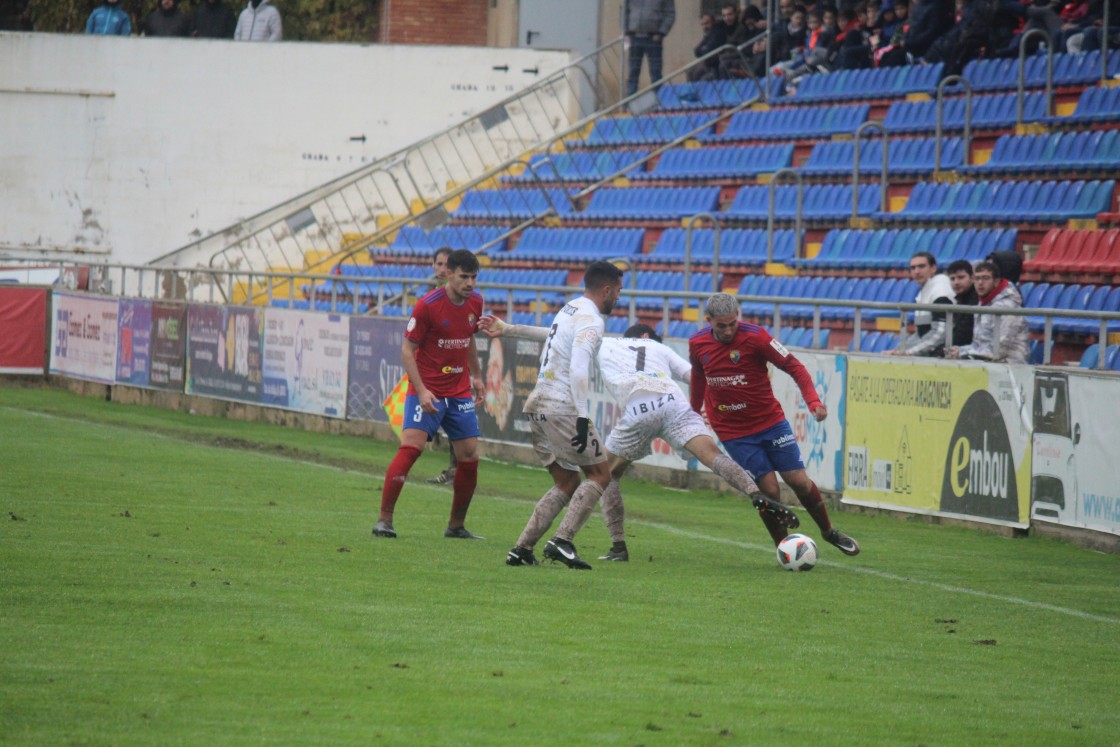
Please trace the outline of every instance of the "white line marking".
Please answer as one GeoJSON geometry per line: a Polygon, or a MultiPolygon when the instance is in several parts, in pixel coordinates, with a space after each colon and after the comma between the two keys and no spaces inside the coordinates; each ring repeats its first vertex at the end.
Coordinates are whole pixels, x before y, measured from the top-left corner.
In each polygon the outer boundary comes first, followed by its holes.
{"type": "MultiPolygon", "coordinates": [[[[1034,609],[1045,610],[1084,619],[1120,625],[1120,618],[1095,614],[1045,603],[958,586],[893,574],[862,566],[821,560],[819,564],[894,581],[931,587],[945,592],[964,594],[997,601],[1019,605],[1034,609]]],[[[764,550],[769,553],[773,553],[772,547],[725,538],[713,537],[659,523],[630,520],[631,522],[689,538],[734,546],[739,548],[764,550]]]]}
{"type": "MultiPolygon", "coordinates": [[[[921,585],[952,593],[956,593],[1048,611],[1083,619],[1120,625],[1120,618],[1095,614],[1045,603],[948,584],[897,575],[858,565],[821,560],[819,564],[898,582],[921,585]]],[[[670,525],[630,518],[629,523],[644,526],[680,536],[745,549],[773,552],[773,547],[726,538],[714,537],[683,529],[670,525]]],[[[376,479],[385,479],[383,474],[333,466],[302,459],[246,449],[248,453],[271,458],[345,473],[358,474],[376,479]]],[[[2,407],[25,415],[83,423],[133,432],[136,428],[8,407],[2,407]]],[[[147,435],[199,446],[225,450],[227,448],[175,436],[158,433],[148,433],[147,435]]],[[[532,502],[525,499],[508,497],[486,496],[492,500],[521,503],[532,502]]],[[[442,489],[422,482],[410,482],[408,486],[438,491],[442,489]]]]}

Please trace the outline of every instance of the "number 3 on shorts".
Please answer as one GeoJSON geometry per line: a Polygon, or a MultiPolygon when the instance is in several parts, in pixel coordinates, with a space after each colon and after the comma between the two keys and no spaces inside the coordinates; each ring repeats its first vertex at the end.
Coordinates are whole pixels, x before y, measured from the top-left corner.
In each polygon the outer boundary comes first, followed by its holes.
{"type": "Polygon", "coordinates": [[[421,406],[417,404],[413,417],[413,422],[420,423],[422,420],[423,414],[421,406]]]}

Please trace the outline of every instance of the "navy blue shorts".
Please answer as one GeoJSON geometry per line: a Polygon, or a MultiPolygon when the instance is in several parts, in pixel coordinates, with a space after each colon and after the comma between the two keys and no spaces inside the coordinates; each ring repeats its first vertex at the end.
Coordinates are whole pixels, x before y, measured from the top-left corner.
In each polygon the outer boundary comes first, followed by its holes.
{"type": "Polygon", "coordinates": [[[473,398],[442,398],[433,400],[438,412],[432,414],[423,412],[416,394],[410,394],[406,397],[403,428],[421,430],[426,432],[430,441],[441,426],[451,442],[468,438],[476,438],[481,435],[475,410],[475,404],[473,398]]]}
{"type": "Polygon", "coordinates": [[[776,471],[780,473],[804,469],[799,449],[788,421],[784,420],[770,428],[757,433],[731,440],[722,442],[732,459],[750,473],[756,481],[769,472],[776,471]]]}

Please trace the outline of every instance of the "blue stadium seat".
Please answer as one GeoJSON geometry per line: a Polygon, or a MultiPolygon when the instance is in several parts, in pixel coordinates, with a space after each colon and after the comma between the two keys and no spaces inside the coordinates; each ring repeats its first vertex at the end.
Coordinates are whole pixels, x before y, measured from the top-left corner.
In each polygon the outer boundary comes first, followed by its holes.
{"type": "Polygon", "coordinates": [[[1067,116],[1046,117],[1041,120],[1047,124],[1081,124],[1111,122],[1120,121],[1120,88],[1113,86],[1105,87],[1087,87],[1081,93],[1079,99],[1073,112],[1067,116]]]}
{"type": "Polygon", "coordinates": [[[594,192],[587,207],[579,213],[570,216],[580,218],[628,220],[675,220],[700,213],[717,211],[720,191],[718,187],[622,187],[618,188],[601,188],[594,192]]]}
{"type": "Polygon", "coordinates": [[[531,227],[524,231],[515,247],[507,254],[512,259],[532,259],[554,262],[584,263],[611,257],[636,255],[641,253],[645,231],[641,228],[543,228],[531,227]]]}
{"type": "Polygon", "coordinates": [[[652,171],[632,174],[633,180],[652,179],[689,179],[743,177],[773,172],[791,165],[794,151],[793,144],[746,146],[671,149],[662,154],[652,171]]]}
{"type": "Polygon", "coordinates": [[[429,232],[417,226],[404,226],[397,233],[389,249],[394,254],[413,257],[428,257],[438,248],[448,246],[454,249],[468,249],[476,253],[485,245],[492,244],[487,251],[491,253],[504,251],[507,241],[497,239],[509,229],[505,226],[452,225],[438,228],[429,232]]]}
{"type": "Polygon", "coordinates": [[[869,103],[843,106],[803,108],[792,107],[772,109],[765,111],[738,111],[730,118],[724,131],[718,134],[710,133],[699,136],[698,140],[715,142],[777,139],[786,140],[801,138],[820,138],[838,134],[849,134],[867,119],[870,112],[869,103]]]}
{"type": "Polygon", "coordinates": [[[491,220],[510,219],[526,219],[541,215],[552,209],[562,216],[572,212],[572,206],[564,190],[560,189],[507,188],[505,189],[475,189],[464,193],[461,203],[451,214],[457,218],[478,218],[491,220]]]}

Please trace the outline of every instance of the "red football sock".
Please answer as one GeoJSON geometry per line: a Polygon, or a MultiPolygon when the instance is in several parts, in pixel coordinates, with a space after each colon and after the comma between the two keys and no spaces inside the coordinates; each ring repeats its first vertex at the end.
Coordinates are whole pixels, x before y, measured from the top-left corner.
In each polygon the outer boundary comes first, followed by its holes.
{"type": "Polygon", "coordinates": [[[455,528],[462,527],[477,484],[478,462],[474,461],[469,462],[459,461],[457,465],[453,480],[453,499],[449,524],[449,528],[455,528]]]}
{"type": "Polygon", "coordinates": [[[395,506],[402,490],[408,474],[412,466],[421,455],[421,451],[415,447],[402,445],[387,469],[383,487],[379,520],[383,521],[392,522],[395,506]]]}
{"type": "Polygon", "coordinates": [[[810,481],[810,489],[807,496],[799,496],[800,501],[818,526],[822,533],[828,531],[832,527],[829,515],[818,488],[814,481],[810,481]]]}
{"type": "Polygon", "coordinates": [[[759,515],[771,536],[776,546],[786,537],[788,533],[786,528],[781,524],[777,517],[764,511],[759,510],[759,515]]]}

